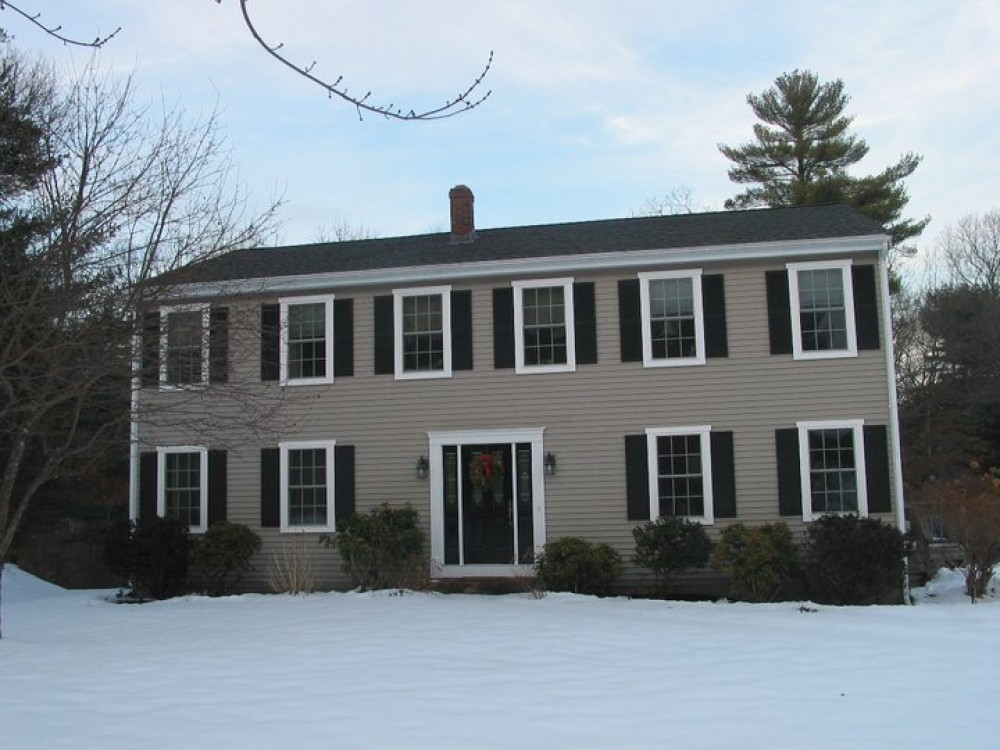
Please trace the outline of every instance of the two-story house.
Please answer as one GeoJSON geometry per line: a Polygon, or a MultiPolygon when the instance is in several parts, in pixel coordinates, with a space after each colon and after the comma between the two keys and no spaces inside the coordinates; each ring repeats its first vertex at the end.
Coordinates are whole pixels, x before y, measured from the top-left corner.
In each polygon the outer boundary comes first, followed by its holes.
{"type": "MultiPolygon", "coordinates": [[[[220,518],[249,525],[265,540],[253,585],[262,586],[267,561],[281,545],[335,530],[340,519],[381,503],[414,505],[429,538],[432,578],[519,575],[545,541],[571,534],[611,544],[630,560],[636,523],[665,514],[685,516],[711,528],[785,520],[798,532],[827,512],[871,515],[904,525],[885,258],[889,239],[881,227],[849,206],[835,205],[638,218],[477,230],[469,187],[452,188],[450,233],[236,251],[183,270],[159,309],[147,311],[142,384],[135,392],[137,414],[185,415],[182,419],[139,419],[134,429],[132,515],[168,514],[187,519],[195,534],[220,518]],[[253,426],[244,417],[263,403],[270,406],[253,426]]],[[[335,552],[309,544],[324,587],[348,585],[335,552]]]]}

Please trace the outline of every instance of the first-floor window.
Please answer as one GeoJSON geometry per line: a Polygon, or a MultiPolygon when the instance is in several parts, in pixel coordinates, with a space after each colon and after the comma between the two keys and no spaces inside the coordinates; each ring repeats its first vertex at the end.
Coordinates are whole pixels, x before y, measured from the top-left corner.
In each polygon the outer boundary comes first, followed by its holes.
{"type": "Polygon", "coordinates": [[[650,477],[651,519],[663,516],[676,516],[707,523],[714,522],[712,495],[710,433],[710,427],[695,427],[691,428],[652,428],[647,431],[650,477]]]}
{"type": "Polygon", "coordinates": [[[827,514],[846,513],[867,514],[862,421],[837,423],[799,423],[800,456],[803,485],[803,516],[807,521],[827,514]]]}
{"type": "Polygon", "coordinates": [[[301,530],[332,531],[334,527],[333,481],[334,473],[334,442],[300,442],[281,444],[282,481],[281,496],[282,530],[301,530]]]}
{"type": "Polygon", "coordinates": [[[187,524],[190,530],[195,532],[204,531],[207,525],[207,451],[200,447],[160,448],[161,460],[157,463],[160,468],[158,502],[158,515],[179,520],[187,524]]]}

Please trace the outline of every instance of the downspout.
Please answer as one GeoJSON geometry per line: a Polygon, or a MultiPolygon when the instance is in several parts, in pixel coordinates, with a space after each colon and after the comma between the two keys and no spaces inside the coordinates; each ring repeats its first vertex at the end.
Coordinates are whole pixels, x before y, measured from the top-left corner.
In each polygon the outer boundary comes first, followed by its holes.
{"type": "MultiPolygon", "coordinates": [[[[900,531],[905,534],[907,530],[906,525],[899,422],[899,416],[895,367],[895,358],[887,258],[889,249],[889,241],[886,242],[880,254],[880,282],[882,298],[884,300],[883,335],[885,342],[887,387],[889,398],[889,430],[894,493],[896,498],[896,523],[900,531]]],[[[903,589],[904,603],[910,603],[909,574],[909,559],[904,555],[903,564],[903,589]]]]}
{"type": "Polygon", "coordinates": [[[138,519],[139,501],[139,416],[141,377],[141,337],[136,333],[132,338],[132,375],[130,389],[129,463],[129,488],[128,493],[129,519],[134,520],[138,519]]]}

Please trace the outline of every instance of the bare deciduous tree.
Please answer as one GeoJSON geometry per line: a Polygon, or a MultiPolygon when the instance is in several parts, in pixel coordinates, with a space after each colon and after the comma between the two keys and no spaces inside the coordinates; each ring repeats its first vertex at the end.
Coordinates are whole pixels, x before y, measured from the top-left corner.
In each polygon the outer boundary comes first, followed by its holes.
{"type": "MultiPolygon", "coordinates": [[[[271,43],[265,40],[262,32],[255,23],[249,11],[248,0],[239,0],[242,20],[254,41],[273,59],[326,92],[329,98],[338,98],[355,107],[361,120],[364,112],[402,121],[423,121],[449,118],[478,107],[492,94],[491,90],[483,91],[483,83],[492,66],[494,52],[490,52],[485,66],[471,84],[452,98],[422,110],[405,106],[398,106],[394,103],[382,104],[376,103],[371,91],[361,94],[350,93],[342,74],[334,79],[320,77],[316,71],[317,61],[305,65],[294,62],[286,55],[283,42],[271,43]]],[[[99,48],[120,32],[120,27],[110,34],[101,36],[90,42],[84,42],[62,34],[60,25],[51,26],[41,22],[41,13],[31,14],[6,0],[0,0],[0,10],[9,9],[20,15],[49,35],[67,44],[99,48]]],[[[223,0],[216,0],[217,5],[223,0]]]]}
{"type": "Polygon", "coordinates": [[[970,214],[963,217],[953,226],[948,227],[943,233],[936,250],[949,280],[952,284],[988,290],[995,294],[1000,294],[1000,208],[995,208],[981,215],[970,214]]]}
{"type": "MultiPolygon", "coordinates": [[[[92,68],[63,88],[43,67],[29,67],[10,54],[3,59],[3,115],[30,135],[14,149],[0,149],[3,192],[0,196],[0,526],[0,571],[30,500],[47,481],[83,471],[110,451],[122,451],[127,434],[134,340],[140,328],[138,311],[170,296],[175,290],[149,280],[181,265],[244,246],[260,244],[272,235],[278,203],[272,203],[256,214],[248,210],[247,197],[235,177],[215,116],[196,123],[178,109],[159,110],[136,102],[131,80],[106,76],[92,68]],[[28,147],[38,155],[29,179],[18,174],[24,164],[11,155],[28,147]]],[[[167,413],[145,408],[143,418],[187,420],[203,412],[194,390],[188,399],[176,399],[167,413]]],[[[212,396],[250,403],[235,383],[212,396]]],[[[248,417],[257,412],[235,409],[248,417]]]]}
{"type": "Polygon", "coordinates": [[[638,211],[633,213],[634,217],[675,215],[711,211],[710,207],[698,204],[695,199],[693,190],[689,186],[683,185],[672,189],[662,197],[647,198],[638,211]]]}

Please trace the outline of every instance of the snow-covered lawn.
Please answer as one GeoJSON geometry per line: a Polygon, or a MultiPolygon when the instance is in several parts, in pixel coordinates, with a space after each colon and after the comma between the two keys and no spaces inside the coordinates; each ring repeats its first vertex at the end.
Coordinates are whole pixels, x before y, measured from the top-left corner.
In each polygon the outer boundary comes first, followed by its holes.
{"type": "Polygon", "coordinates": [[[990,599],[973,606],[961,598],[955,573],[935,580],[936,594],[911,607],[842,608],[822,606],[689,603],[550,595],[546,597],[365,593],[182,599],[142,605],[113,605],[102,591],[64,591],[8,565],[3,578],[4,638],[0,643],[0,746],[13,750],[83,748],[284,750],[354,748],[420,749],[541,748],[732,748],[803,749],[888,748],[974,750],[1000,747],[1000,727],[994,718],[1000,673],[1000,601],[990,599]]]}

